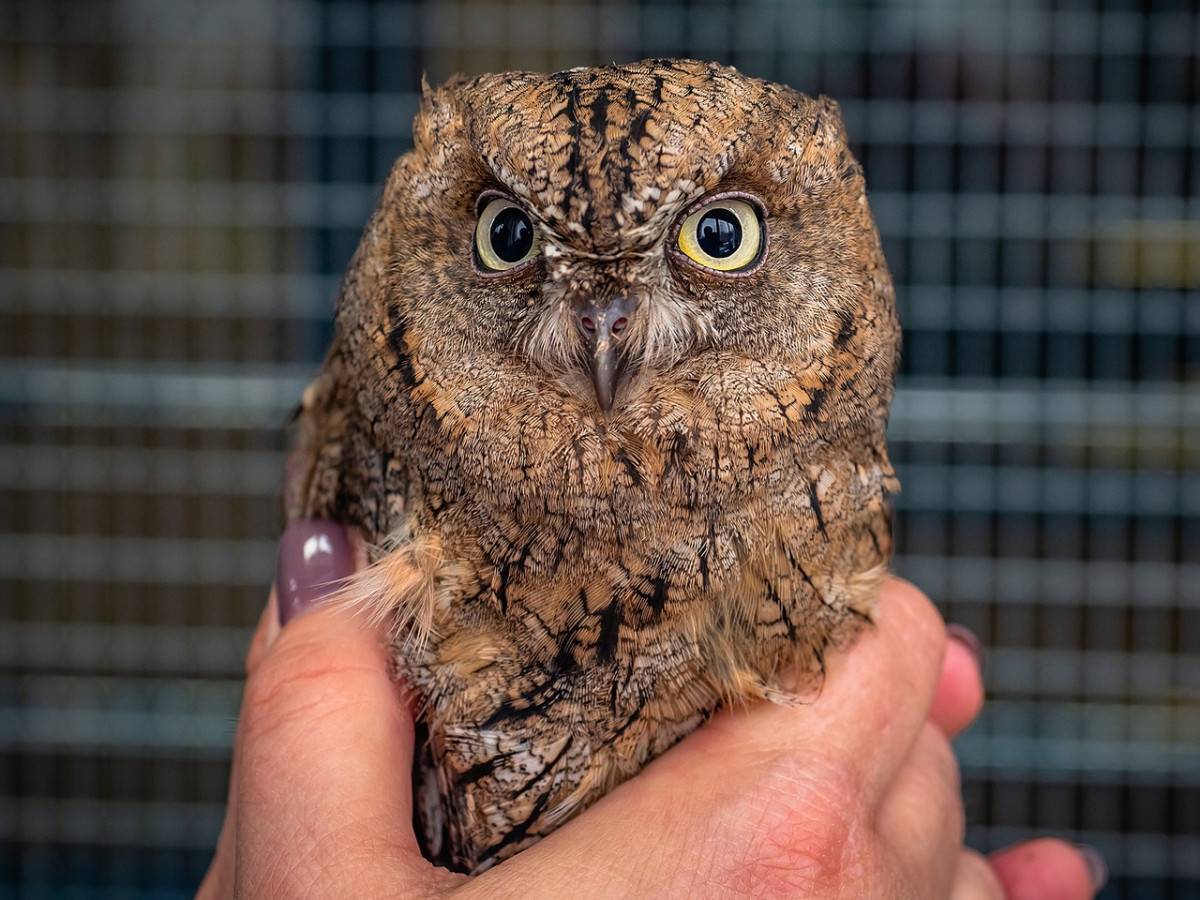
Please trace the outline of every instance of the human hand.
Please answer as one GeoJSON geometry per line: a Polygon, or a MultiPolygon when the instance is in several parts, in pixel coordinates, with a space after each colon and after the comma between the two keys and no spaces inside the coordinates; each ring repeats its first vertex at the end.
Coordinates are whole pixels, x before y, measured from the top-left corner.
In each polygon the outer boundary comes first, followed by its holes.
{"type": "Polygon", "coordinates": [[[389,676],[387,653],[375,637],[345,610],[319,607],[320,594],[362,562],[338,526],[304,521],[290,526],[281,543],[279,576],[248,653],[246,687],[235,747],[226,823],[199,897],[339,897],[469,895],[537,897],[748,896],[1074,900],[1092,897],[1102,876],[1077,849],[1054,839],[1030,842],[986,859],[962,848],[963,812],[950,738],[973,720],[983,702],[978,660],[967,639],[951,639],[933,605],[912,586],[894,579],[884,584],[875,621],[850,650],[832,656],[820,696],[798,709],[759,703],[746,710],[724,711],[636,776],[540,843],[474,879],[450,873],[422,859],[412,827],[413,718],[389,676]]]}

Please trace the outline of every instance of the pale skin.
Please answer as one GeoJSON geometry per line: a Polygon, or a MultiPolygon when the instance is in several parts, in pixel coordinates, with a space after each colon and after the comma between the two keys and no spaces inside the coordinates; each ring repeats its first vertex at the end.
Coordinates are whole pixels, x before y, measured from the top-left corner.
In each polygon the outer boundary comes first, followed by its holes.
{"type": "Polygon", "coordinates": [[[413,833],[410,778],[414,729],[411,709],[399,696],[378,638],[345,610],[317,607],[279,628],[273,592],[248,653],[246,690],[237,733],[226,820],[212,864],[197,894],[200,898],[243,897],[594,897],[950,898],[954,900],[1080,900],[1094,896],[1087,863],[1074,846],[1044,838],[986,857],[963,848],[964,813],[951,739],[977,716],[984,699],[978,663],[964,643],[950,639],[934,605],[909,583],[890,578],[882,588],[874,627],[865,630],[850,650],[831,656],[823,689],[812,702],[795,708],[763,704],[719,714],[628,782],[530,849],[474,879],[450,873],[423,860],[413,833]]]}

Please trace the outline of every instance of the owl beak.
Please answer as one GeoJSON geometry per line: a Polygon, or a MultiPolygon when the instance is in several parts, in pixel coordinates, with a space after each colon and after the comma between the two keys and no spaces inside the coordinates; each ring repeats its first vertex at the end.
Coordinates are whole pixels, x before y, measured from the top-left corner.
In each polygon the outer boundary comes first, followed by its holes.
{"type": "Polygon", "coordinates": [[[606,413],[611,410],[622,365],[621,342],[628,329],[630,317],[636,308],[636,301],[626,297],[615,297],[607,300],[587,303],[577,312],[577,321],[588,348],[592,378],[598,403],[606,413]]]}

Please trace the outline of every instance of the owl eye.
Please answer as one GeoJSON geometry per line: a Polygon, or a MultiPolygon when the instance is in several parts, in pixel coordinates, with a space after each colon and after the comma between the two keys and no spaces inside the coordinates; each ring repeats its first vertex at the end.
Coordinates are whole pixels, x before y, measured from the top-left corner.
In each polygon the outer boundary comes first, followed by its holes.
{"type": "Polygon", "coordinates": [[[748,202],[725,196],[711,202],[687,216],[680,227],[677,242],[679,250],[691,260],[707,268],[723,272],[733,272],[748,267],[759,258],[762,242],[762,228],[757,209],[748,202]]]}
{"type": "Polygon", "coordinates": [[[534,254],[537,243],[535,230],[529,215],[511,199],[496,197],[488,202],[480,214],[475,231],[475,246],[478,259],[484,268],[495,271],[501,271],[513,268],[529,260],[534,254]]]}

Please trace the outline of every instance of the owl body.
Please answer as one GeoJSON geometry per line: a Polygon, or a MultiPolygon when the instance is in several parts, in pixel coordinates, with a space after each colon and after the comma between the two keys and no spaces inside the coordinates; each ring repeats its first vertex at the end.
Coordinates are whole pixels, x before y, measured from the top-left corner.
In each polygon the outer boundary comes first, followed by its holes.
{"type": "Polygon", "coordinates": [[[360,528],[372,547],[372,563],[342,591],[345,598],[391,627],[399,678],[418,694],[423,743],[417,773],[418,828],[428,855],[464,872],[486,868],[546,835],[699,725],[719,705],[744,699],[785,700],[820,680],[826,650],[846,643],[866,620],[891,549],[886,496],[897,487],[883,441],[900,336],[888,272],[836,105],[708,63],[658,60],[611,67],[457,80],[425,93],[412,151],[397,162],[346,276],[326,368],[306,392],[286,489],[288,516],[329,516],[360,528]],[[680,251],[697,210],[710,210],[706,238],[759,236],[754,258],[731,272],[700,265],[680,251]],[[512,266],[492,253],[523,250],[528,255],[512,266]]]}

